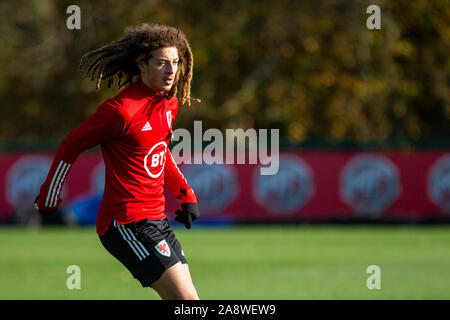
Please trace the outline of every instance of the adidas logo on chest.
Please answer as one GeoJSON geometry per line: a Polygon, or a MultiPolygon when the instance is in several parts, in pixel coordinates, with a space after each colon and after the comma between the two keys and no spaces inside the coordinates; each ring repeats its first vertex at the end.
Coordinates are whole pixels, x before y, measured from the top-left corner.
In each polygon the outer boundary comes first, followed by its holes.
{"type": "Polygon", "coordinates": [[[149,122],[147,121],[145,125],[142,127],[141,131],[148,131],[152,130],[152,128],[149,122]]]}

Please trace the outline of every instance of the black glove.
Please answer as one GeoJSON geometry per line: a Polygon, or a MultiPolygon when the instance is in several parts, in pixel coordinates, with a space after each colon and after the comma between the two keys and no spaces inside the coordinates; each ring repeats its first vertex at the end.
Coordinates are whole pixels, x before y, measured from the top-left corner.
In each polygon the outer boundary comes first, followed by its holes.
{"type": "Polygon", "coordinates": [[[179,222],[184,224],[187,229],[190,229],[192,225],[192,222],[198,218],[199,218],[199,211],[197,203],[184,203],[181,205],[182,209],[183,210],[177,210],[176,212],[176,216],[175,220],[179,222]]]}

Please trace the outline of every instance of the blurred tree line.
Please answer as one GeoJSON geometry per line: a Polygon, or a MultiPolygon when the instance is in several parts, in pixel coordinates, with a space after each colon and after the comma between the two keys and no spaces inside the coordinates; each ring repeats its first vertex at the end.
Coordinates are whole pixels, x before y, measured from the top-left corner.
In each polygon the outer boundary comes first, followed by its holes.
{"type": "Polygon", "coordinates": [[[450,33],[450,6],[448,0],[345,1],[249,0],[208,1],[168,0],[102,1],[2,0],[0,4],[0,99],[0,139],[33,138],[61,138],[96,110],[101,102],[117,93],[117,86],[109,89],[103,83],[101,92],[95,92],[95,83],[81,77],[77,70],[79,60],[83,54],[123,36],[125,27],[145,22],[167,24],[181,28],[189,38],[194,55],[193,97],[202,98],[202,103],[180,110],[174,126],[192,129],[194,120],[203,120],[203,128],[279,128],[282,137],[292,142],[300,142],[310,138],[351,139],[355,141],[431,137],[450,137],[449,53],[450,33]],[[366,7],[375,3],[381,7],[381,30],[368,30],[366,7]],[[81,10],[81,30],[69,30],[66,26],[67,6],[77,4],[81,10]]]}

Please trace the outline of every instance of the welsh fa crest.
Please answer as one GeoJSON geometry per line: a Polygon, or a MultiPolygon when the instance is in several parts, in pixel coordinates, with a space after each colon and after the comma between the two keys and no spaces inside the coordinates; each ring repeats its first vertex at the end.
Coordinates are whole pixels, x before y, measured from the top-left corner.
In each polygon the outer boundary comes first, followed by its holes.
{"type": "Polygon", "coordinates": [[[171,111],[167,111],[166,113],[167,121],[169,128],[171,127],[172,122],[172,118],[171,111]]]}
{"type": "Polygon", "coordinates": [[[170,248],[165,240],[161,240],[155,247],[155,249],[162,255],[168,257],[170,257],[171,253],[170,248]]]}

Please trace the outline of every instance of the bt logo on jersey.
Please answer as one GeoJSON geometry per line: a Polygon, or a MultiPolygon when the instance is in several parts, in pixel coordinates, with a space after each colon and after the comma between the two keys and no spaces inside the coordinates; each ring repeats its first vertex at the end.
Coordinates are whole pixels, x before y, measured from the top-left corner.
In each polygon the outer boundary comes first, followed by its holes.
{"type": "Polygon", "coordinates": [[[163,151],[160,152],[152,155],[151,166],[153,168],[159,166],[161,166],[163,163],[165,152],[163,151]]]}
{"type": "Polygon", "coordinates": [[[144,159],[144,167],[149,176],[153,178],[158,178],[161,174],[163,172],[166,159],[167,143],[163,141],[156,144],[151,148],[147,154],[144,159]]]}

